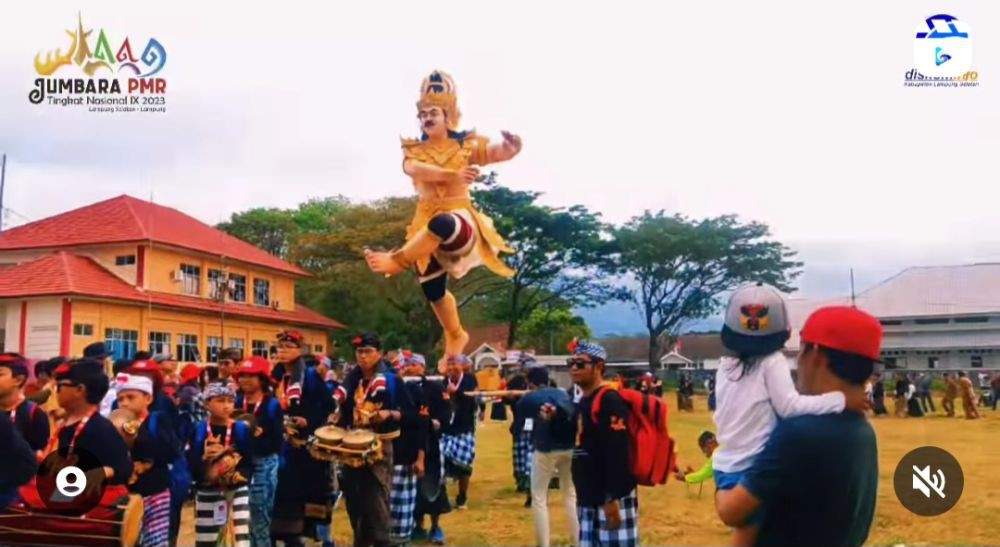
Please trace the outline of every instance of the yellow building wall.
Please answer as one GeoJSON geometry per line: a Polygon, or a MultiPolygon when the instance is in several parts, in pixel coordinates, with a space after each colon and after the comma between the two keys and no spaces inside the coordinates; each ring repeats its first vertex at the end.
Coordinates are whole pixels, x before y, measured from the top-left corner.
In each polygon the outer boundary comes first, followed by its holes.
{"type": "Polygon", "coordinates": [[[137,281],[138,258],[138,245],[134,244],[124,244],[126,245],[103,246],[89,249],[85,248],[76,249],[77,253],[91,258],[102,266],[130,284],[135,285],[137,281]],[[125,266],[116,266],[116,258],[120,256],[130,256],[135,256],[136,260],[136,264],[125,266]]]}
{"type": "Polygon", "coordinates": [[[181,334],[197,336],[199,354],[203,362],[207,361],[207,347],[208,337],[221,337],[223,348],[231,346],[234,339],[242,340],[246,355],[250,355],[253,340],[265,341],[267,347],[275,343],[277,334],[283,330],[290,328],[301,331],[311,350],[318,346],[323,346],[323,352],[329,352],[329,338],[324,330],[226,317],[224,325],[219,316],[208,315],[130,305],[74,300],[72,304],[72,324],[91,325],[93,334],[89,336],[71,334],[71,356],[80,356],[89,343],[105,340],[105,330],[114,328],[138,331],[138,350],[149,350],[149,332],[170,333],[170,351],[174,354],[181,334]]]}
{"type": "Polygon", "coordinates": [[[145,286],[148,290],[173,294],[183,294],[183,282],[174,281],[174,272],[179,270],[182,263],[200,267],[200,296],[207,299],[210,295],[208,281],[208,271],[212,269],[222,271],[227,270],[231,273],[246,276],[246,300],[248,305],[254,305],[254,279],[264,279],[270,281],[270,301],[278,301],[280,310],[291,311],[295,310],[295,281],[293,277],[267,271],[253,269],[238,263],[230,264],[224,269],[218,261],[176,251],[171,249],[154,246],[146,250],[145,286]]]}

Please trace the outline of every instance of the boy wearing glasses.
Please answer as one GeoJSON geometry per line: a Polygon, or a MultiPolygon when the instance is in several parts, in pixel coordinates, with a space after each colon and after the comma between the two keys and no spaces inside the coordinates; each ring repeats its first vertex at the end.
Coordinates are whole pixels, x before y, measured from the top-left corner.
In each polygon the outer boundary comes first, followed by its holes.
{"type": "MultiPolygon", "coordinates": [[[[408,392],[396,375],[389,373],[390,368],[383,355],[380,338],[376,334],[366,333],[353,339],[357,364],[346,376],[342,385],[338,387],[335,396],[339,404],[337,425],[346,429],[361,428],[373,429],[377,434],[387,434],[399,430],[402,414],[400,407],[412,407],[408,392]]],[[[383,459],[369,466],[355,468],[343,467],[341,485],[354,535],[354,546],[390,546],[391,513],[389,501],[393,470],[393,442],[382,442],[383,459]]]]}
{"type": "Polygon", "coordinates": [[[574,341],[569,348],[573,354],[569,362],[572,379],[582,389],[583,395],[577,407],[578,429],[572,464],[573,481],[576,489],[580,530],[579,547],[638,546],[638,500],[636,494],[636,481],[630,470],[629,457],[628,408],[617,392],[605,386],[603,374],[605,368],[606,350],[597,343],[586,341],[574,341]],[[603,391],[595,420],[592,409],[596,396],[603,391]]]}

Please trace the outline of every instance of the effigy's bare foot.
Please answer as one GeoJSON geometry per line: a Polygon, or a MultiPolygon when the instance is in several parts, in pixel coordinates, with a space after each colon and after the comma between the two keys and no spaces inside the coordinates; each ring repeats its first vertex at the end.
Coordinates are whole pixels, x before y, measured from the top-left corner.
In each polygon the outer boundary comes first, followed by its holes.
{"type": "Polygon", "coordinates": [[[447,332],[445,335],[445,351],[446,355],[454,356],[464,354],[466,345],[468,344],[470,338],[467,332],[463,329],[451,337],[447,332]]]}
{"type": "Polygon", "coordinates": [[[392,276],[403,272],[403,266],[393,259],[392,253],[388,252],[378,252],[365,249],[365,256],[366,263],[373,272],[383,274],[387,276],[392,276]]]}

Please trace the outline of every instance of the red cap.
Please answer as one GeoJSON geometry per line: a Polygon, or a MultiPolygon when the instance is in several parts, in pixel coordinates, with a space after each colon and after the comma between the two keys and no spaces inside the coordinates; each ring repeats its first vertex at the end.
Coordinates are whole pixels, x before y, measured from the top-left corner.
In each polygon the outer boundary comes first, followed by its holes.
{"type": "Polygon", "coordinates": [[[828,348],[867,357],[875,361],[879,360],[881,355],[882,327],[879,321],[869,314],[856,308],[844,306],[834,306],[819,309],[810,315],[801,331],[800,336],[802,342],[819,345],[828,348]]]}
{"type": "Polygon", "coordinates": [[[258,356],[254,356],[241,362],[235,372],[234,376],[259,374],[271,380],[270,373],[271,366],[269,361],[262,357],[258,356]]]}
{"type": "Polygon", "coordinates": [[[181,376],[182,383],[187,383],[198,379],[200,375],[201,371],[201,367],[195,364],[187,364],[181,371],[180,378],[181,376]]]}
{"type": "Polygon", "coordinates": [[[123,372],[131,374],[136,374],[145,376],[151,379],[154,384],[154,391],[158,393],[162,390],[165,380],[164,375],[159,364],[154,361],[148,360],[140,360],[135,362],[123,372]]]}

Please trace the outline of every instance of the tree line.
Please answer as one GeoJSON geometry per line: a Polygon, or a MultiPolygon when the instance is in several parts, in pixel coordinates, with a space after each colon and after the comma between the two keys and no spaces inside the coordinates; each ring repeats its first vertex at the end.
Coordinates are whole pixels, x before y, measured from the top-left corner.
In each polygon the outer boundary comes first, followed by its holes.
{"type": "MultiPolygon", "coordinates": [[[[630,301],[643,318],[649,339],[649,362],[654,365],[664,339],[676,336],[688,321],[708,318],[719,311],[724,293],[746,282],[764,281],[789,292],[802,267],[793,250],[773,239],[767,224],[743,221],[733,214],[696,220],[678,213],[644,211],[619,227],[604,221],[600,213],[579,205],[552,207],[539,203],[542,193],[505,188],[492,173],[472,193],[477,206],[490,217],[515,253],[502,256],[517,273],[508,280],[479,267],[460,280],[448,281],[462,310],[463,324],[470,326],[500,323],[509,324],[508,347],[533,347],[542,352],[560,352],[573,337],[591,336],[590,330],[574,310],[598,306],[612,300],[630,301]]],[[[298,285],[296,301],[348,325],[350,332],[335,333],[337,348],[349,348],[348,339],[359,330],[379,331],[388,347],[404,346],[435,357],[442,334],[435,317],[423,297],[413,272],[386,279],[369,271],[363,259],[364,248],[389,249],[401,246],[416,206],[416,197],[390,197],[370,202],[357,202],[341,196],[310,200],[293,209],[255,208],[236,213],[216,227],[315,274],[298,285]]]]}

